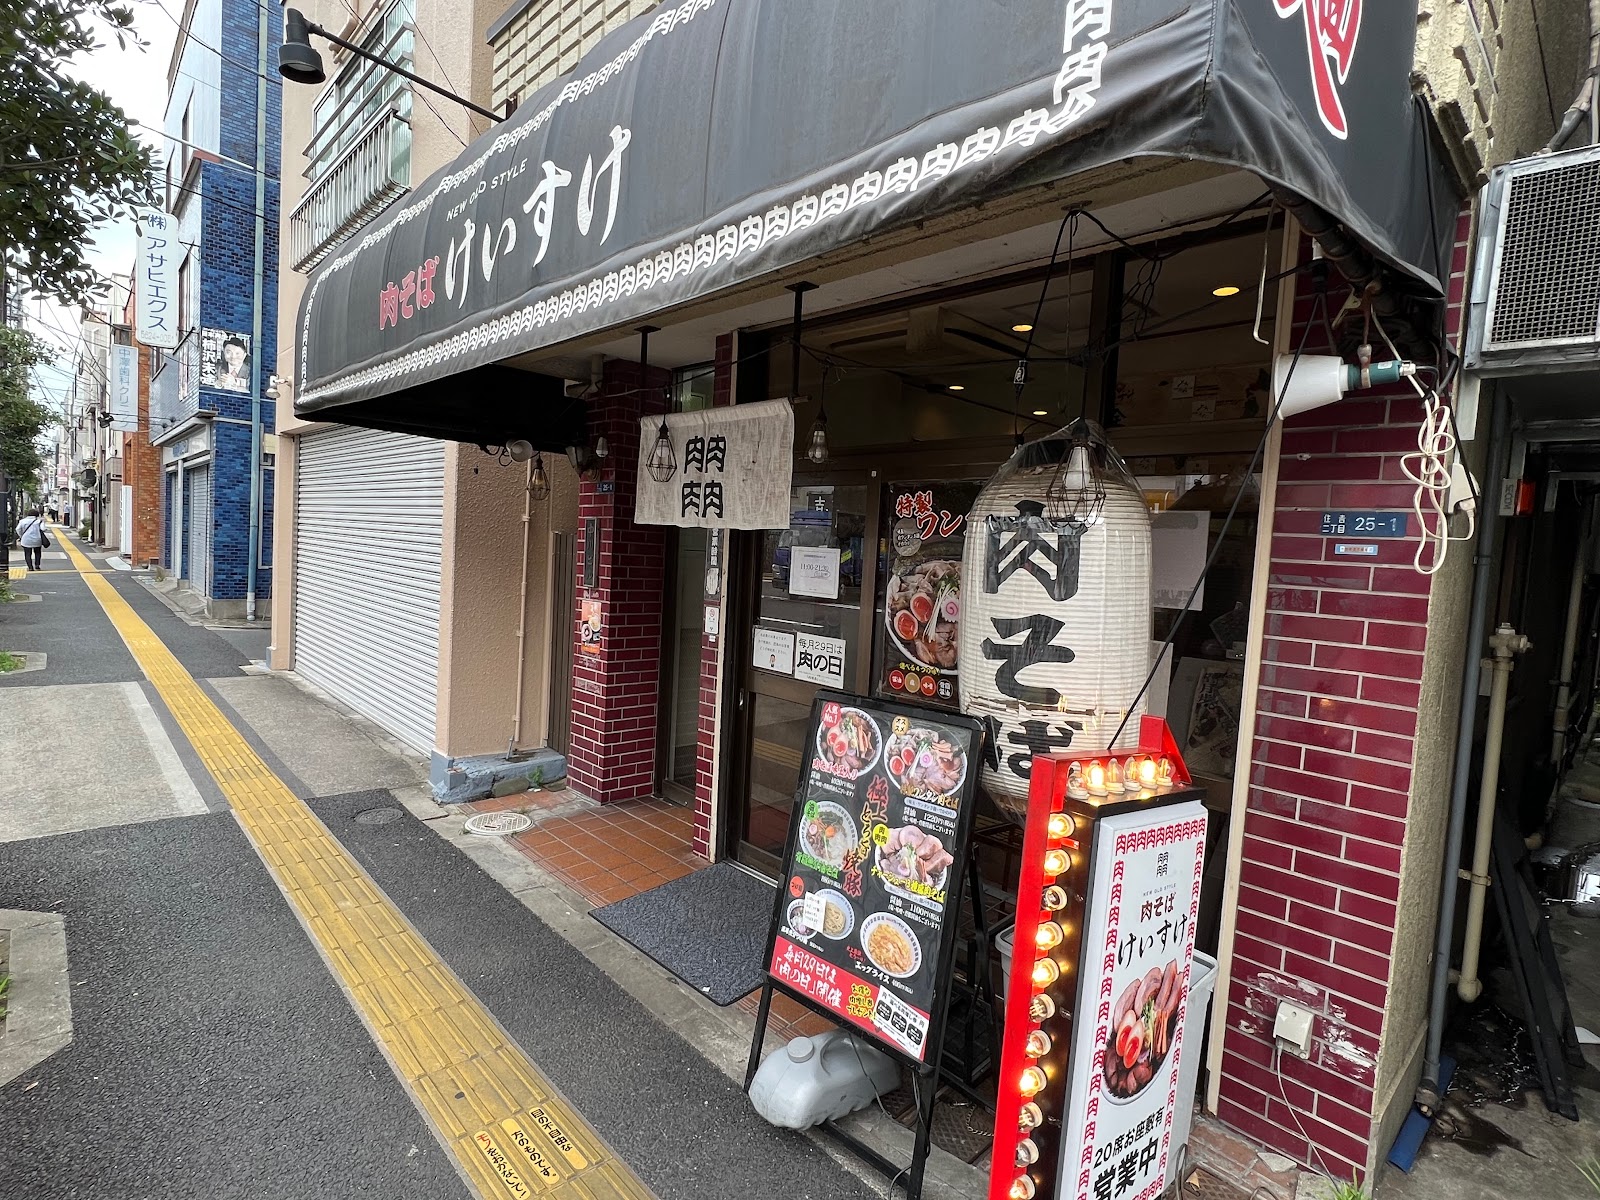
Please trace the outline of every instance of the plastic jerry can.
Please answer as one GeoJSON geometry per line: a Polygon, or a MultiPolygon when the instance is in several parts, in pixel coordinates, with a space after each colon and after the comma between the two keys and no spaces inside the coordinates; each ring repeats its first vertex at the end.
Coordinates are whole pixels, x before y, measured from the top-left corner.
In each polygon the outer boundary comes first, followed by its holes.
{"type": "Polygon", "coordinates": [[[838,1028],[815,1037],[797,1037],[765,1058],[748,1091],[755,1109],[770,1123],[781,1128],[806,1129],[867,1107],[879,1097],[895,1090],[900,1084],[900,1068],[895,1060],[860,1039],[852,1046],[851,1034],[838,1028]]]}

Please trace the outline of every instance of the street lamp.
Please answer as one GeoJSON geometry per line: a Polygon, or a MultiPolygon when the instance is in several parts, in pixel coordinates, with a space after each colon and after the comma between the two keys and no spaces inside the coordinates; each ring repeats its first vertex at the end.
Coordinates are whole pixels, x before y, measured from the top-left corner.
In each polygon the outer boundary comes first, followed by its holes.
{"type": "Polygon", "coordinates": [[[352,43],[307,20],[299,10],[287,7],[284,18],[284,39],[279,51],[279,73],[288,81],[314,85],[324,82],[326,74],[321,55],[310,43],[310,35],[315,34],[335,45],[406,78],[416,84],[454,101],[494,122],[501,120],[501,116],[443,88],[352,43]]]}

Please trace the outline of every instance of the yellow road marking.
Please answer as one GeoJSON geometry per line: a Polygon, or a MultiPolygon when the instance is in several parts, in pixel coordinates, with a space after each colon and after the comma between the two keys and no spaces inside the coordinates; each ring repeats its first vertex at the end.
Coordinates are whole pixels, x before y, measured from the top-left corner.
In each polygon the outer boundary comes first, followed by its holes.
{"type": "Polygon", "coordinates": [[[534,1163],[518,1143],[516,1160],[487,1130],[529,1116],[573,1169],[549,1188],[560,1200],[648,1200],[653,1195],[548,1080],[311,812],[274,774],[167,647],[80,550],[63,540],[62,546],[228,800],[256,850],[300,916],[355,1007],[466,1176],[484,1198],[532,1195],[517,1166],[534,1163]]]}

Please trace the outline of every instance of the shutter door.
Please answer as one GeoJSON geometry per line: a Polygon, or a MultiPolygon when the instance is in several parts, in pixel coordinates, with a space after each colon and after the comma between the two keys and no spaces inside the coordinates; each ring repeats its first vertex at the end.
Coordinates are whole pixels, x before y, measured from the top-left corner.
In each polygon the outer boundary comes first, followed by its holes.
{"type": "Polygon", "coordinates": [[[209,465],[187,471],[186,487],[189,493],[189,508],[190,518],[186,556],[187,572],[192,588],[202,596],[209,596],[211,556],[210,551],[212,537],[211,474],[209,465]]]}
{"type": "Polygon", "coordinates": [[[298,450],[294,596],[294,665],[305,678],[423,754],[434,750],[438,665],[445,444],[429,439],[348,427],[302,436],[298,450]]]}

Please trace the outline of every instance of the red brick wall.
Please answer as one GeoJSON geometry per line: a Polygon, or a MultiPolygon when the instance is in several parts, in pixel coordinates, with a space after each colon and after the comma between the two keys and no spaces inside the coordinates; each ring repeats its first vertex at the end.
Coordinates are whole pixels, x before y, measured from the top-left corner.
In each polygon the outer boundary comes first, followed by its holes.
{"type": "Polygon", "coordinates": [[[589,432],[591,439],[604,434],[610,449],[599,479],[581,482],[579,499],[577,611],[573,613],[574,659],[568,774],[574,788],[604,803],[650,796],[655,788],[658,710],[661,675],[661,635],[665,589],[665,530],[633,524],[640,416],[661,411],[669,372],[656,370],[645,373],[637,363],[614,361],[606,363],[600,396],[590,403],[589,432]],[[584,599],[599,600],[603,612],[604,640],[597,656],[585,653],[577,635],[584,599]],[[600,520],[598,586],[586,589],[585,531],[588,518],[600,520]]]}
{"type": "Polygon", "coordinates": [[[146,565],[160,554],[163,497],[159,447],[151,446],[149,430],[149,401],[152,351],[140,345],[137,352],[138,390],[138,432],[123,435],[122,442],[124,481],[131,489],[132,531],[132,548],[123,547],[127,560],[136,567],[146,565]]]}
{"type": "MultiPolygon", "coordinates": [[[[711,841],[712,812],[715,801],[713,783],[717,736],[716,707],[718,639],[702,634],[699,692],[699,717],[695,790],[695,819],[694,850],[708,860],[716,856],[711,841]]],[[[734,334],[726,334],[718,338],[716,345],[713,404],[718,407],[732,405],[733,399],[734,334]]],[[[719,608],[719,633],[727,635],[722,620],[727,614],[722,602],[726,592],[728,533],[723,533],[723,578],[716,597],[703,599],[704,606],[719,608]]]]}
{"type": "MultiPolygon", "coordinates": [[[[1320,536],[1323,509],[1411,510],[1414,488],[1401,471],[1400,455],[1416,450],[1421,404],[1409,386],[1358,395],[1290,420],[1285,426],[1277,487],[1260,693],[1254,728],[1231,982],[1220,998],[1228,1005],[1217,1115],[1241,1131],[1337,1179],[1365,1166],[1372,1148],[1375,1074],[1391,978],[1402,854],[1406,837],[1432,578],[1415,571],[1416,518],[1408,539],[1380,541],[1376,560],[1335,556],[1335,539],[1320,536]],[[1316,1013],[1310,1058],[1273,1054],[1272,1022],[1280,999],[1292,1000],[1316,1013]]],[[[1449,333],[1458,334],[1470,229],[1464,217],[1458,231],[1449,333]]],[[[1303,277],[1296,307],[1296,343],[1311,313],[1311,285],[1303,277]]],[[[1349,289],[1334,275],[1328,287],[1335,310],[1349,289]]],[[[1319,328],[1311,334],[1308,353],[1330,352],[1319,328]]]]}

